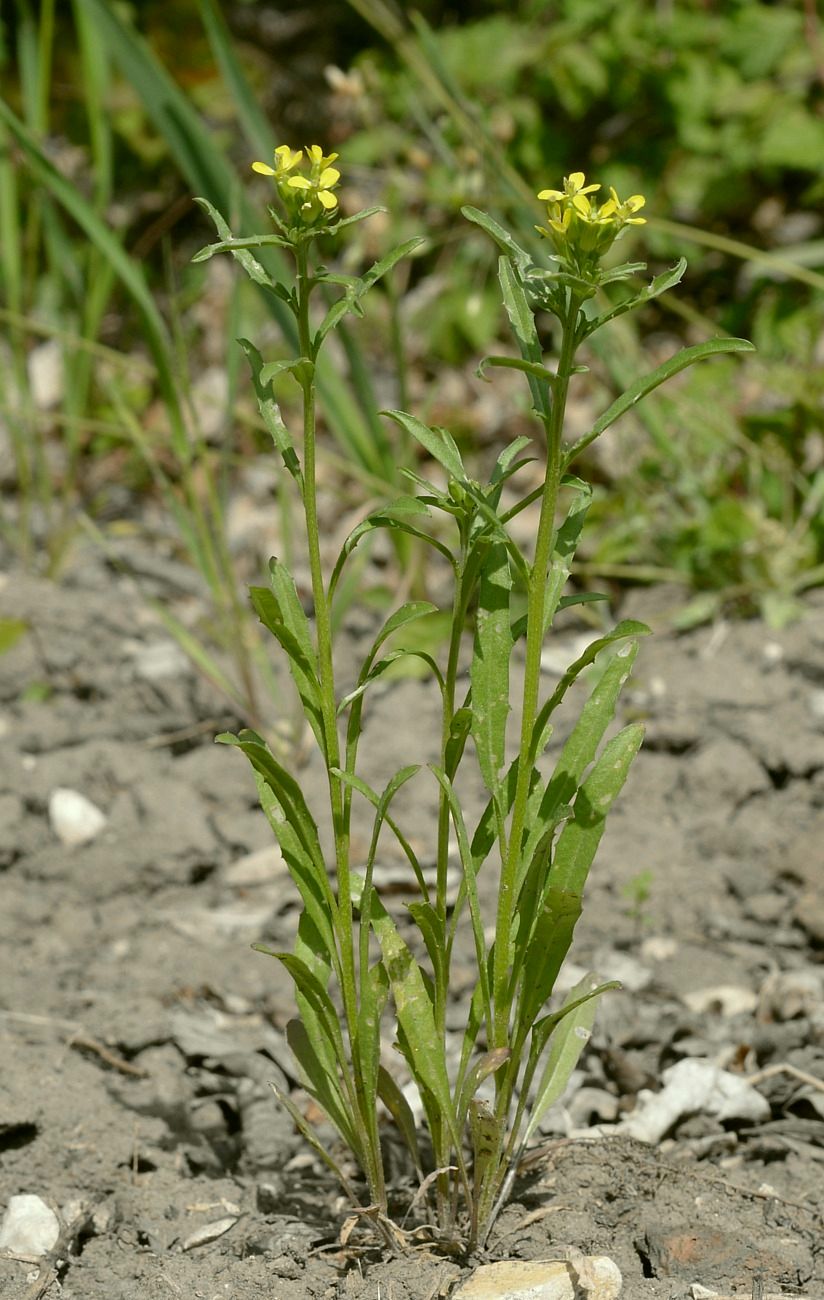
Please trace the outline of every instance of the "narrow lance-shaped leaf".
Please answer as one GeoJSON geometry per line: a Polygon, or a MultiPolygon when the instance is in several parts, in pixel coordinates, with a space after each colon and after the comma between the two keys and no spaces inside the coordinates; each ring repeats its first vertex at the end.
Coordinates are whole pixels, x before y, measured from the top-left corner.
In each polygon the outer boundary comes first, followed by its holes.
{"type": "Polygon", "coordinates": [[[347,1107],[336,1076],[321,1059],[315,1049],[304,1020],[293,1020],[287,1023],[286,1032],[287,1042],[300,1070],[301,1080],[305,1089],[314,1098],[351,1149],[356,1150],[358,1146],[354,1128],[350,1120],[347,1107]]]}
{"type": "Polygon", "coordinates": [[[315,862],[297,829],[287,817],[270,784],[257,770],[255,774],[261,805],[280,848],[290,874],[298,890],[305,909],[304,915],[312,924],[317,940],[314,952],[314,960],[307,962],[317,977],[328,984],[328,970],[331,965],[340,976],[340,965],[332,922],[337,918],[337,903],[330,887],[325,868],[315,862]],[[318,944],[323,946],[325,973],[318,969],[318,944]]]}
{"type": "Polygon", "coordinates": [[[261,355],[256,347],[244,337],[238,340],[247,358],[250,368],[261,415],[277,450],[280,454],[287,469],[303,491],[303,476],[295,448],[281,415],[279,407],[272,396],[269,386],[262,382],[261,375],[263,364],[261,355]]]}
{"type": "Polygon", "coordinates": [[[435,1024],[433,1008],[421,970],[380,900],[375,898],[372,905],[372,926],[380,946],[392,990],[399,1026],[402,1031],[401,1041],[414,1079],[431,1093],[447,1125],[453,1143],[459,1149],[461,1140],[456,1125],[443,1048],[435,1024]]]}
{"type": "Polygon", "coordinates": [[[358,1195],[339,1165],[331,1155],[303,1114],[287,1094],[282,1091],[276,1084],[269,1083],[277,1099],[290,1116],[297,1129],[322,1161],[337,1177],[353,1205],[358,1204],[358,1195]]]}
{"type": "Polygon", "coordinates": [[[529,254],[517,244],[509,232],[488,214],[470,205],[461,207],[461,213],[466,219],[482,228],[516,264],[523,273],[531,266],[532,260],[529,254]]]}
{"type": "Polygon", "coordinates": [[[472,733],[482,775],[488,790],[494,794],[499,784],[499,774],[504,762],[507,718],[510,710],[509,695],[510,658],[514,642],[511,629],[510,598],[512,580],[507,548],[501,542],[494,542],[489,548],[482,566],[479,585],[474,648],[470,671],[472,698],[472,733]]]}
{"type": "Polygon", "coordinates": [[[457,445],[448,430],[441,428],[431,428],[410,414],[396,410],[387,410],[382,413],[390,418],[403,428],[417,441],[445,468],[451,477],[462,483],[468,478],[457,445]]]}
{"type": "MultiPolygon", "coordinates": [[[[527,818],[528,829],[523,849],[524,876],[542,840],[554,830],[559,816],[572,800],[588,767],[593,760],[607,728],[614,717],[618,696],[630,674],[638,649],[638,641],[633,641],[616,652],[593,689],[559,755],[552,776],[540,793],[540,802],[527,818]]],[[[537,755],[542,752],[539,741],[532,739],[537,755]]]]}
{"type": "MultiPolygon", "coordinates": [[[[516,269],[508,258],[500,257],[498,268],[498,273],[503,295],[504,306],[508,315],[523,359],[541,367],[543,355],[534,320],[523,286],[516,269]]],[[[526,373],[535,409],[543,420],[549,415],[548,380],[540,378],[534,373],[526,373]]]]}
{"type": "Polygon", "coordinates": [[[638,379],[622,394],[594,424],[591,430],[576,441],[564,454],[562,465],[564,469],[579,455],[582,450],[647,395],[673,376],[696,362],[718,354],[751,352],[755,350],[754,345],[746,340],[735,338],[721,338],[707,341],[682,350],[647,375],[638,379]]]}
{"type": "Polygon", "coordinates": [[[639,292],[631,296],[611,309],[587,321],[582,330],[580,337],[584,339],[605,324],[659,296],[680,282],[687,268],[686,258],[681,258],[673,267],[657,276],[639,292]]]}
{"type": "Polygon", "coordinates": [[[415,237],[392,250],[381,259],[375,262],[364,275],[356,280],[349,291],[330,308],[315,335],[314,344],[315,352],[319,347],[328,333],[347,311],[355,311],[364,295],[400,261],[421,246],[426,241],[421,237],[415,237]]]}
{"type": "Polygon", "coordinates": [[[636,722],[626,727],[608,742],[590,774],[579,790],[575,800],[573,818],[566,823],[556,846],[550,879],[553,888],[573,894],[581,894],[588,872],[603,833],[607,813],[624,784],[631,764],[643,741],[644,727],[636,722]]]}
{"type": "Polygon", "coordinates": [[[391,1115],[410,1152],[419,1180],[423,1180],[423,1170],[414,1115],[406,1098],[397,1083],[381,1064],[378,1071],[378,1096],[391,1115]]]}
{"type": "Polygon", "coordinates": [[[536,718],[533,730],[531,756],[533,763],[544,748],[545,733],[549,719],[562,701],[568,689],[577,679],[583,670],[594,662],[600,652],[610,645],[623,640],[640,638],[649,634],[649,628],[644,624],[636,620],[623,620],[609,633],[595,639],[562,675],[552,695],[541,708],[536,718]]]}
{"type": "Polygon", "coordinates": [[[538,1086],[523,1140],[524,1146],[529,1141],[549,1108],[563,1095],[573,1071],[590,1038],[595,1016],[597,995],[607,986],[599,987],[595,978],[590,974],[570,991],[564,1004],[580,1003],[577,1007],[564,1015],[551,1037],[548,1057],[538,1086]]]}

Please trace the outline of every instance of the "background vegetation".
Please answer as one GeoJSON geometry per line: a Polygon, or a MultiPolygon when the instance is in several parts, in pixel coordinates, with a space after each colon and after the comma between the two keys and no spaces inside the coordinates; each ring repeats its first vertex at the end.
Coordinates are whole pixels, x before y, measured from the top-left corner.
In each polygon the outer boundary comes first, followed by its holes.
{"type": "MultiPolygon", "coordinates": [[[[223,267],[189,265],[190,254],[211,236],[193,193],[232,213],[236,234],[265,228],[267,189],[247,168],[279,143],[322,142],[342,155],[344,210],[381,202],[388,212],[355,230],[343,253],[346,270],[358,269],[401,240],[424,232],[428,243],[407,268],[398,270],[370,317],[345,333],[342,352],[320,377],[339,508],[356,511],[398,489],[400,468],[414,453],[370,413],[371,397],[451,426],[466,455],[485,463],[522,418],[508,389],[482,385],[473,371],[501,325],[493,254],[460,217],[460,205],[479,201],[527,234],[542,214],[533,194],[573,169],[647,198],[650,222],[620,256],[645,256],[656,273],[685,252],[691,265],[681,291],[648,310],[604,350],[593,351],[578,393],[580,425],[605,395],[683,343],[720,333],[753,338],[759,354],[696,368],[614,434],[592,469],[600,493],[583,569],[617,585],[663,580],[678,584],[681,622],[759,609],[776,624],[792,616],[803,591],[824,581],[824,172],[824,40],[814,0],[518,0],[400,6],[384,0],[269,5],[260,0],[71,0],[14,0],[3,9],[0,49],[5,95],[0,104],[0,305],[2,544],[9,554],[40,570],[58,574],[80,529],[92,532],[123,565],[135,529],[196,567],[212,592],[208,627],[173,626],[187,648],[236,701],[254,714],[253,680],[265,667],[246,608],[230,503],[258,458],[272,461],[233,339],[239,334],[267,338],[269,359],[291,352],[290,322],[223,267]],[[214,644],[231,647],[231,667],[211,652],[214,644]]],[[[280,512],[281,546],[289,548],[289,519],[280,512]]],[[[286,379],[280,396],[288,423],[291,394],[286,379]]]]}

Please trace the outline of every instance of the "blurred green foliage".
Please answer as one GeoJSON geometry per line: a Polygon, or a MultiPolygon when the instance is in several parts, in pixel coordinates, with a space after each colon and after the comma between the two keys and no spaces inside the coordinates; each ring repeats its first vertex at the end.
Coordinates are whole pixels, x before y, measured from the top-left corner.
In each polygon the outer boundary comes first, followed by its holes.
{"type": "MultiPolygon", "coordinates": [[[[8,349],[16,384],[23,386],[26,358],[45,328],[74,336],[66,409],[37,419],[36,454],[18,437],[24,493],[55,472],[54,440],[67,440],[70,492],[107,480],[95,463],[133,444],[90,363],[75,365],[97,345],[132,354],[149,337],[134,286],[145,281],[165,317],[176,294],[187,353],[196,361],[202,333],[184,303],[199,274],[184,263],[205,230],[189,201],[194,174],[225,176],[226,161],[243,183],[262,134],[296,145],[311,135],[340,151],[353,202],[385,202],[390,212],[368,255],[425,230],[430,249],[387,297],[380,332],[355,335],[348,358],[353,390],[350,439],[340,445],[356,476],[385,472],[368,461],[358,423],[358,389],[376,372],[397,388],[425,389],[441,402],[444,364],[470,369],[501,320],[493,267],[487,248],[467,232],[458,209],[479,199],[525,230],[542,215],[529,196],[574,169],[648,198],[649,225],[628,250],[649,257],[656,272],[684,251],[691,260],[683,298],[644,314],[645,347],[673,351],[693,328],[753,337],[760,355],[733,372],[720,360],[650,403],[641,426],[613,431],[621,452],[594,467],[604,486],[586,563],[623,581],[666,573],[702,597],[690,616],[701,617],[729,603],[785,619],[802,589],[822,580],[824,560],[824,273],[824,43],[816,7],[807,0],[516,0],[476,0],[460,6],[425,0],[416,8],[381,0],[270,6],[259,0],[122,0],[110,9],[173,80],[197,127],[183,137],[177,108],[165,117],[145,75],[96,21],[93,0],[61,4],[17,0],[3,11],[0,47],[7,101],[52,163],[131,258],[134,291],[72,212],[44,192],[43,179],[7,133],[0,135],[1,307],[15,316],[8,349]]],[[[166,392],[160,417],[163,373],[153,379],[121,376],[118,390],[159,438],[186,399],[166,392]]],[[[628,328],[620,353],[590,357],[592,401],[600,400],[642,365],[639,339],[628,328]]],[[[464,444],[475,435],[469,400],[445,400],[464,444]]],[[[237,320],[261,309],[247,296],[232,312],[237,320]]],[[[134,462],[126,477],[136,488],[147,479],[134,462]]]]}

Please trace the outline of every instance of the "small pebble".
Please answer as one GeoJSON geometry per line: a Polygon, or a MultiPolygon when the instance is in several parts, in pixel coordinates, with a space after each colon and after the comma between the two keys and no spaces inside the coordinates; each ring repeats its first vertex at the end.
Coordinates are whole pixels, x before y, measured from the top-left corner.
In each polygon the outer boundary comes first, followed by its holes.
{"type": "Polygon", "coordinates": [[[60,1224],[57,1216],[39,1196],[28,1194],[22,1194],[11,1197],[0,1227],[0,1248],[22,1255],[43,1256],[53,1249],[57,1242],[60,1231],[60,1224]]]}
{"type": "Polygon", "coordinates": [[[82,794],[69,788],[56,788],[49,798],[48,813],[51,826],[59,840],[68,847],[76,847],[91,842],[103,830],[108,820],[101,810],[82,794]]]}

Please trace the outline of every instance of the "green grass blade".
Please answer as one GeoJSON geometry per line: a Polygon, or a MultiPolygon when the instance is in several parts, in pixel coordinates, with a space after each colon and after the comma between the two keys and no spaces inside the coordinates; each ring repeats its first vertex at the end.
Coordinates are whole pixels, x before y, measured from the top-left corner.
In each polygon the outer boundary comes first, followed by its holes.
{"type": "Polygon", "coordinates": [[[0,99],[0,117],[14,136],[24,153],[34,178],[56,199],[105,257],[130,295],[140,315],[146,339],[157,368],[158,380],[170,416],[176,449],[184,462],[187,457],[185,429],[175,381],[170,362],[172,351],[170,338],[139,267],[128,255],[87,201],[56,169],[26,128],[4,102],[0,99]]]}

